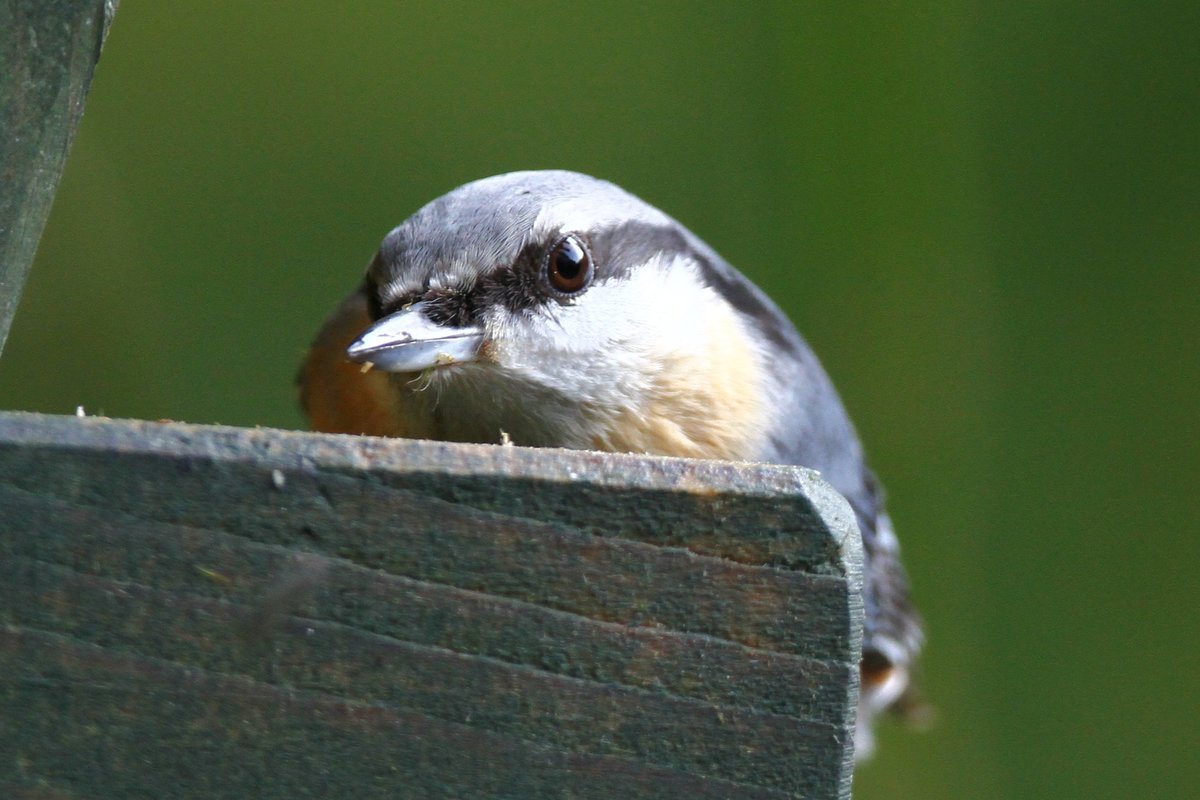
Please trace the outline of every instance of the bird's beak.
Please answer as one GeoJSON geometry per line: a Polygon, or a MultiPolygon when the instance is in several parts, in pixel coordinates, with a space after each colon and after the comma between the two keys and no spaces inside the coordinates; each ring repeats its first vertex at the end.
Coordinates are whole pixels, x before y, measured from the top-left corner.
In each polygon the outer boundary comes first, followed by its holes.
{"type": "Polygon", "coordinates": [[[484,338],[484,330],[478,326],[450,327],[436,324],[426,315],[427,303],[420,302],[382,319],[369,328],[347,348],[347,356],[351,361],[369,364],[378,369],[394,372],[414,372],[437,366],[445,366],[475,360],[484,338]]]}

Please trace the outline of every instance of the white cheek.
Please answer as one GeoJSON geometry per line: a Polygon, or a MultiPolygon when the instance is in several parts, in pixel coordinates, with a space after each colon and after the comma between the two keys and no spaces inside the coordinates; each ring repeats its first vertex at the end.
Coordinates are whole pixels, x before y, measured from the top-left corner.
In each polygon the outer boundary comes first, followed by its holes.
{"type": "Polygon", "coordinates": [[[625,349],[652,352],[693,353],[705,350],[707,325],[713,306],[721,301],[705,286],[688,259],[660,257],[637,268],[627,278],[600,284],[592,288],[578,306],[569,310],[580,334],[588,338],[598,333],[613,343],[622,343],[625,349]]]}
{"type": "Polygon", "coordinates": [[[621,404],[632,399],[651,382],[665,359],[704,353],[709,345],[706,329],[714,304],[722,302],[700,280],[686,259],[662,259],[642,265],[626,278],[593,284],[575,303],[549,306],[546,312],[517,318],[501,310],[488,319],[495,360],[503,367],[546,386],[569,392],[580,400],[621,404]]]}

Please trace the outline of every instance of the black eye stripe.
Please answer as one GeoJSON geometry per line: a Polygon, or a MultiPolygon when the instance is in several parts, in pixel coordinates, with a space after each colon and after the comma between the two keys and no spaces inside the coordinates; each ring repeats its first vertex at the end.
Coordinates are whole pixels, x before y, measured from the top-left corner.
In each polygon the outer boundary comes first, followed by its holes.
{"type": "MultiPolygon", "coordinates": [[[[592,283],[625,277],[631,270],[658,256],[685,255],[696,265],[700,278],[740,312],[757,321],[764,333],[778,346],[794,352],[801,346],[797,336],[787,333],[790,327],[783,316],[766,297],[713,251],[677,224],[635,221],[588,229],[584,240],[591,259],[593,274],[592,283]]],[[[541,240],[528,243],[511,263],[498,266],[480,278],[461,300],[439,300],[445,307],[438,313],[448,319],[473,321],[484,308],[494,304],[502,305],[514,313],[529,313],[553,300],[555,296],[542,286],[540,275],[547,251],[569,233],[564,231],[541,240]]],[[[382,301],[375,275],[383,276],[381,255],[377,255],[364,283],[373,318],[378,319],[422,298],[423,293],[382,301]]]]}
{"type": "Polygon", "coordinates": [[[544,304],[548,300],[539,286],[538,277],[539,267],[535,265],[541,260],[533,261],[524,252],[515,264],[498,267],[481,280],[479,288],[479,306],[498,305],[505,307],[515,314],[528,313],[544,304]]]}
{"type": "Polygon", "coordinates": [[[591,282],[623,277],[635,266],[663,253],[689,252],[687,241],[676,226],[636,222],[629,222],[588,231],[586,237],[565,230],[527,244],[510,264],[501,265],[482,276],[477,284],[465,293],[468,298],[428,297],[426,291],[412,292],[399,297],[381,298],[383,286],[376,283],[375,275],[382,267],[383,254],[377,254],[364,284],[374,319],[382,318],[414,302],[435,299],[430,312],[446,320],[474,319],[480,310],[492,304],[500,304],[514,313],[527,313],[555,299],[570,295],[545,286],[541,274],[551,249],[571,235],[578,236],[588,254],[593,275],[591,282]]]}
{"type": "Polygon", "coordinates": [[[425,314],[433,323],[455,327],[464,327],[472,324],[478,319],[480,294],[474,287],[464,289],[432,289],[415,299],[425,302],[425,314]]]}
{"type": "Polygon", "coordinates": [[[670,225],[632,221],[596,229],[588,232],[588,239],[595,264],[597,280],[623,277],[631,270],[657,256],[668,254],[685,254],[695,256],[695,251],[676,225],[670,225]]]}

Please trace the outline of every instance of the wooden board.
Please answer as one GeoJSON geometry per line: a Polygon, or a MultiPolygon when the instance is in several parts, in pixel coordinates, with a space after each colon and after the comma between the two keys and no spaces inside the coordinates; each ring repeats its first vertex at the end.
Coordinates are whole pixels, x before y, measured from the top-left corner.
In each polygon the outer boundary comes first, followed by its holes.
{"type": "Polygon", "coordinates": [[[861,629],[861,548],[852,515],[845,502],[813,473],[794,468],[13,413],[0,417],[0,792],[31,797],[281,797],[672,798],[849,797],[861,629]]]}
{"type": "Polygon", "coordinates": [[[117,0],[6,0],[0,3],[0,218],[0,349],[1,353],[49,212],[107,31],[117,8],[117,0]]]}

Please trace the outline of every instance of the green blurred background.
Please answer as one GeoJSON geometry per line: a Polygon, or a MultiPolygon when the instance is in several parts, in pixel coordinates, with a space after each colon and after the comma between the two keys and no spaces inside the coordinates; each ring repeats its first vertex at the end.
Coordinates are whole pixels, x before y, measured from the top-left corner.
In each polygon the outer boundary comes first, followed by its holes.
{"type": "Polygon", "coordinates": [[[608,177],[680,218],[776,298],[818,350],[839,386],[886,484],[930,634],[923,683],[940,714],[927,734],[885,725],[877,758],[857,772],[857,798],[1195,798],[1200,784],[1197,621],[1200,278],[1200,3],[1171,3],[566,3],[157,3],[123,0],[96,77],[88,107],[0,369],[0,407],[221,423],[299,427],[292,375],[315,326],[357,279],[383,234],[424,202],[468,180],[513,169],[563,167],[608,177]]]}

